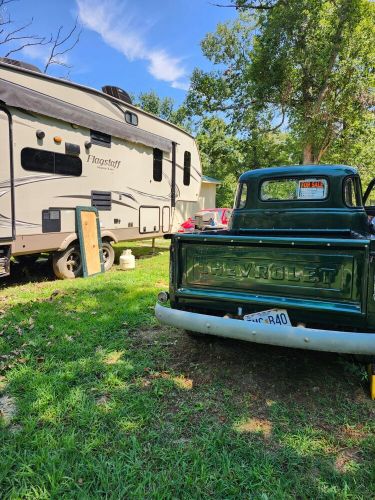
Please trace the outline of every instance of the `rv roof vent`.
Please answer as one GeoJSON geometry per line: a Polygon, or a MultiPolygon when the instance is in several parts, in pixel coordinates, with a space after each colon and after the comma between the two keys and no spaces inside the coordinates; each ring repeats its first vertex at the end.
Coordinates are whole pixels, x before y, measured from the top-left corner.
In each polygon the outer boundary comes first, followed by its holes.
{"type": "Polygon", "coordinates": [[[101,88],[103,92],[124,102],[132,105],[132,101],[128,93],[122,89],[118,87],[112,86],[105,86],[101,88]]]}
{"type": "Polygon", "coordinates": [[[40,69],[34,65],[21,61],[5,57],[0,57],[0,62],[1,62],[12,65],[22,68],[41,73],[40,69]]]}

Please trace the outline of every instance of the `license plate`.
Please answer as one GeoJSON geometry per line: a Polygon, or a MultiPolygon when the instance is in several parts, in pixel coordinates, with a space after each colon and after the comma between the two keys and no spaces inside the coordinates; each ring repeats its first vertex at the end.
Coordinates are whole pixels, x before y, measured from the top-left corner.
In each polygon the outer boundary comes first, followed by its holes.
{"type": "Polygon", "coordinates": [[[245,315],[243,318],[246,321],[262,324],[266,324],[278,326],[291,326],[291,324],[287,311],[283,309],[273,309],[245,315]]]}

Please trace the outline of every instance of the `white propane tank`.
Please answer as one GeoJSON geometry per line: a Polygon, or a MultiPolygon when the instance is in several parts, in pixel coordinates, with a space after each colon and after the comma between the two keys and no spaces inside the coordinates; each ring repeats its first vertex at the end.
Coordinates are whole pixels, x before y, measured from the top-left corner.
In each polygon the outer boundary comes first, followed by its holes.
{"type": "Polygon", "coordinates": [[[135,257],[132,253],[131,249],[128,249],[123,251],[122,255],[120,257],[120,268],[123,270],[128,270],[135,269],[135,257]]]}

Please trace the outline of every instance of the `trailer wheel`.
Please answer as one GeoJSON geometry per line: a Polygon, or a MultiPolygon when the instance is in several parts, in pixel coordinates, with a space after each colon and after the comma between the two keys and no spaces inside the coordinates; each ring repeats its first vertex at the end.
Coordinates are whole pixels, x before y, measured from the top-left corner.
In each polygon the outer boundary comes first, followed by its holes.
{"type": "Polygon", "coordinates": [[[113,246],[112,246],[110,241],[106,240],[102,240],[102,248],[104,263],[104,269],[106,272],[110,270],[113,265],[115,257],[115,252],[113,246]]]}
{"type": "Polygon", "coordinates": [[[72,279],[82,275],[82,261],[81,256],[80,249],[78,244],[71,244],[66,250],[59,252],[53,253],[53,269],[55,274],[57,278],[62,279],[72,279]]]}

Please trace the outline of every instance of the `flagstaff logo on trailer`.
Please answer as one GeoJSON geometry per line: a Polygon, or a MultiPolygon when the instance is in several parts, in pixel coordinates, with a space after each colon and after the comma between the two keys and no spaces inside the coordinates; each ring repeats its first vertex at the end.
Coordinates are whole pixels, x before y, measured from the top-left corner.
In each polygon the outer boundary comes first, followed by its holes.
{"type": "Polygon", "coordinates": [[[98,167],[108,167],[105,169],[117,169],[120,167],[121,161],[118,160],[104,159],[88,153],[87,158],[87,163],[90,163],[98,165],[98,167]]]}

